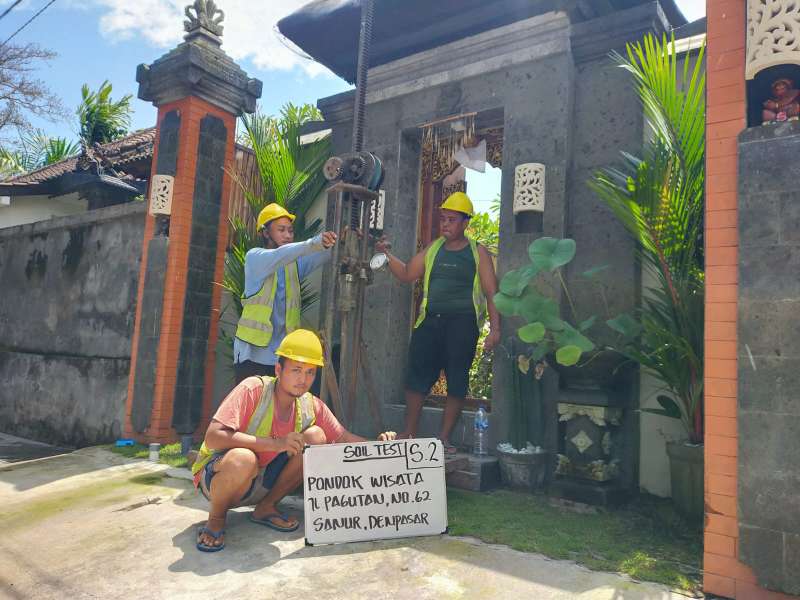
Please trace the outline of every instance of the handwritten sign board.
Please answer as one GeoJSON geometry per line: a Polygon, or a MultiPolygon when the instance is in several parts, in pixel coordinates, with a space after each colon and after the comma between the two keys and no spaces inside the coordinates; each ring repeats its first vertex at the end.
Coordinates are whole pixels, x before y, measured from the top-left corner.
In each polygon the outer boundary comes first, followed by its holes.
{"type": "Polygon", "coordinates": [[[442,443],[435,439],[415,439],[384,442],[369,442],[312,446],[306,448],[303,456],[304,472],[304,513],[306,543],[311,545],[442,534],[447,528],[444,453],[442,443]]]}

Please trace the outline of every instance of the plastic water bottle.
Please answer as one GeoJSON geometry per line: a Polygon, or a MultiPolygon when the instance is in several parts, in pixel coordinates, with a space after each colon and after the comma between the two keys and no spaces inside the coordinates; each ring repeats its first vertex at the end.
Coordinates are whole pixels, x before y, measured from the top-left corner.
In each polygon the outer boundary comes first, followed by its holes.
{"type": "Polygon", "coordinates": [[[479,455],[487,455],[488,439],[488,416],[482,404],[475,413],[473,438],[474,446],[474,454],[479,455]]]}

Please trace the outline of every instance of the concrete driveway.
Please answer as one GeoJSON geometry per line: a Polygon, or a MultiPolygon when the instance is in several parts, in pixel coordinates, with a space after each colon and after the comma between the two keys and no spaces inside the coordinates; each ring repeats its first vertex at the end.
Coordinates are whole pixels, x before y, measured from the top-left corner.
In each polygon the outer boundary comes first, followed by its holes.
{"type": "MultiPolygon", "coordinates": [[[[0,597],[12,599],[32,598],[221,599],[305,598],[400,599],[416,600],[457,598],[494,599],[653,599],[684,598],[659,585],[635,583],[619,575],[592,572],[571,562],[555,561],[468,539],[447,536],[319,547],[305,547],[302,531],[283,535],[247,521],[248,510],[233,511],[228,520],[227,547],[220,553],[206,554],[195,551],[195,532],[206,516],[206,504],[186,479],[166,476],[166,466],[125,459],[100,448],[92,448],[34,461],[0,465],[0,597]]],[[[287,507],[296,511],[302,506],[295,499],[287,507]]]]}

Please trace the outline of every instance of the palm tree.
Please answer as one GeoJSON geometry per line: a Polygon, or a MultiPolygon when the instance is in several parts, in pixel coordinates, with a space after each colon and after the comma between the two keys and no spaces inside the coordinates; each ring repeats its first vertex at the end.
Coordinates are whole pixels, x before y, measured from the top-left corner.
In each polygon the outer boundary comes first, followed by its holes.
{"type": "Polygon", "coordinates": [[[683,420],[691,443],[701,443],[703,439],[703,349],[704,293],[703,224],[705,165],[705,72],[703,63],[704,47],[694,54],[688,52],[681,69],[674,42],[648,35],[642,42],[627,46],[627,56],[614,55],[617,64],[632,75],[652,133],[640,157],[624,153],[622,164],[616,168],[605,168],[595,173],[590,185],[635,239],[641,264],[652,277],[653,285],[645,290],[641,306],[634,317],[623,315],[607,323],[624,336],[618,350],[653,374],[674,398],[658,396],[660,408],[649,411],[683,420]]]}
{"type": "Polygon", "coordinates": [[[79,145],[64,138],[50,138],[42,130],[36,130],[31,133],[21,135],[18,147],[14,149],[0,148],[0,176],[4,178],[31,171],[65,159],[78,153],[80,149],[79,145]]]}
{"type": "MultiPolygon", "coordinates": [[[[255,233],[255,221],[262,208],[273,201],[297,216],[294,222],[295,241],[302,241],[318,234],[322,223],[320,219],[308,221],[306,213],[327,184],[321,169],[330,152],[330,142],[328,137],[307,143],[301,143],[300,127],[307,122],[321,119],[321,113],[312,105],[296,106],[290,103],[284,106],[279,117],[268,116],[257,111],[252,115],[243,115],[241,122],[244,128],[238,141],[252,150],[259,176],[254,185],[249,185],[242,173],[232,172],[233,179],[241,188],[252,213],[246,221],[235,217],[231,223],[233,231],[230,251],[226,257],[223,287],[230,292],[237,317],[241,314],[241,297],[244,291],[244,258],[247,252],[261,243],[260,237],[255,233]]],[[[317,300],[318,296],[305,282],[301,282],[302,306],[304,311],[317,300]]]]}
{"type": "Polygon", "coordinates": [[[96,92],[90,90],[88,84],[84,84],[81,89],[82,98],[76,112],[79,120],[81,141],[89,145],[96,143],[103,144],[125,136],[130,128],[132,110],[131,106],[132,94],[127,94],[117,101],[111,100],[112,84],[105,80],[96,92]]]}

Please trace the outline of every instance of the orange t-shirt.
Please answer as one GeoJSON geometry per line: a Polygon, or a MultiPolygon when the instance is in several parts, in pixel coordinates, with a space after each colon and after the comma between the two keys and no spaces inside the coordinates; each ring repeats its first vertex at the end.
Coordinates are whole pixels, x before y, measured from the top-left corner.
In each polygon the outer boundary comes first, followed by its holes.
{"type": "MultiPolygon", "coordinates": [[[[236,386],[222,402],[213,418],[224,426],[240,432],[245,432],[250,419],[254,412],[263,390],[262,380],[258,377],[249,377],[236,386]]],[[[316,425],[323,430],[329,443],[333,443],[340,438],[345,429],[338,421],[329,408],[316,397],[314,397],[316,425]]],[[[271,435],[276,438],[283,437],[294,431],[296,403],[293,403],[291,412],[287,414],[278,414],[276,402],[271,435]]],[[[258,452],[259,467],[264,467],[277,456],[278,452],[258,452]]]]}

